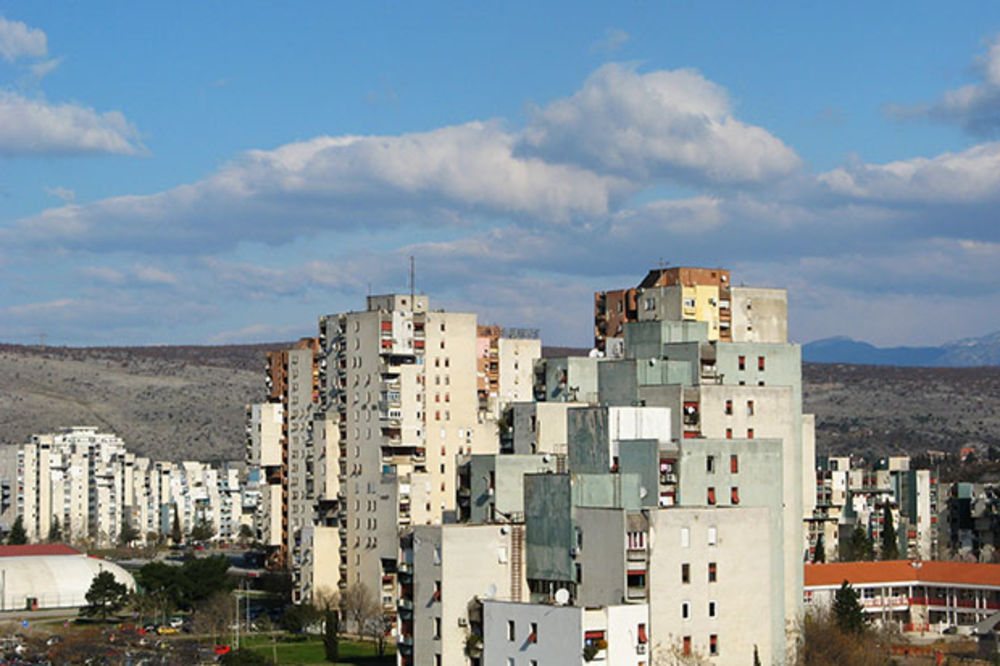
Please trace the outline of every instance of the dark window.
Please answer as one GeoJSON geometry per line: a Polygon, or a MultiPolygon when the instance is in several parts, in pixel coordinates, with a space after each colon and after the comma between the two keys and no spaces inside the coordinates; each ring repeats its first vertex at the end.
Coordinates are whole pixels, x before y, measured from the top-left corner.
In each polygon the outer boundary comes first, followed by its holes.
{"type": "Polygon", "coordinates": [[[690,583],[690,564],[686,563],[681,564],[681,575],[682,583],[686,584],[690,583]]]}
{"type": "Polygon", "coordinates": [[[708,582],[712,583],[717,582],[717,564],[714,562],[710,562],[708,565],[708,582]]]}

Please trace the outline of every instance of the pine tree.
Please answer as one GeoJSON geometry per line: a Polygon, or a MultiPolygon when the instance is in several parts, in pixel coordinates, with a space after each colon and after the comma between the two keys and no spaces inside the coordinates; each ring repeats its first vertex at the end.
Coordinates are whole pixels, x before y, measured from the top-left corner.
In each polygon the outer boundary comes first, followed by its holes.
{"type": "Polygon", "coordinates": [[[874,544],[861,524],[857,523],[845,548],[840,559],[843,561],[851,561],[874,560],[874,544]]]}
{"type": "Polygon", "coordinates": [[[9,545],[22,545],[27,544],[28,541],[26,532],[23,523],[23,516],[18,515],[13,524],[9,533],[7,543],[9,545]]]}
{"type": "Polygon", "coordinates": [[[835,622],[842,632],[849,634],[861,633],[865,629],[866,621],[863,608],[859,601],[858,594],[845,579],[840,589],[835,594],[832,610],[835,622]]]}
{"type": "Polygon", "coordinates": [[[815,545],[814,552],[813,563],[826,563],[825,543],[824,534],[819,534],[815,545]]]}
{"type": "Polygon", "coordinates": [[[883,560],[894,560],[899,558],[899,554],[896,531],[894,525],[890,504],[887,501],[883,506],[883,527],[881,543],[881,554],[883,560]]]}
{"type": "Polygon", "coordinates": [[[339,611],[331,607],[327,607],[324,612],[325,623],[323,640],[324,650],[326,660],[332,663],[337,663],[339,659],[339,611]]]}
{"type": "Polygon", "coordinates": [[[51,521],[47,537],[47,541],[51,543],[61,542],[63,538],[60,521],[59,522],[58,516],[53,515],[52,521],[51,521]]]}
{"type": "Polygon", "coordinates": [[[85,596],[88,605],[80,610],[83,615],[99,615],[103,621],[109,614],[115,612],[124,606],[128,598],[128,590],[125,584],[118,582],[110,571],[101,571],[95,576],[89,589],[85,596]]]}
{"type": "Polygon", "coordinates": [[[754,647],[753,662],[753,666],[761,666],[761,662],[759,657],[757,645],[755,643],[754,647]]]}
{"type": "Polygon", "coordinates": [[[183,535],[179,518],[179,513],[176,503],[173,507],[174,510],[173,521],[171,533],[171,540],[174,545],[182,543],[183,535]]]}

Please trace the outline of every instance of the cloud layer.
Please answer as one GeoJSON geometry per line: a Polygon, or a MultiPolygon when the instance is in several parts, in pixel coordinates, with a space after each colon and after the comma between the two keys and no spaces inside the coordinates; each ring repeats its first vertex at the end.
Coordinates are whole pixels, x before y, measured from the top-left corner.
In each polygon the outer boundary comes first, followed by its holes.
{"type": "Polygon", "coordinates": [[[45,34],[42,30],[31,28],[22,22],[8,20],[0,15],[0,56],[9,63],[22,58],[29,57],[36,58],[45,56],[47,52],[47,39],[45,34]]]}

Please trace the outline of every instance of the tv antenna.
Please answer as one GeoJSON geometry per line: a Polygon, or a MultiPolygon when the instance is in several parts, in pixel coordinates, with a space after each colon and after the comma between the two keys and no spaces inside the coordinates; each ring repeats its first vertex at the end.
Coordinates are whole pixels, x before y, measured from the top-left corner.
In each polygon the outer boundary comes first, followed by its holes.
{"type": "Polygon", "coordinates": [[[415,291],[415,258],[412,254],[409,258],[410,267],[409,278],[410,301],[411,305],[414,303],[415,291]]]}

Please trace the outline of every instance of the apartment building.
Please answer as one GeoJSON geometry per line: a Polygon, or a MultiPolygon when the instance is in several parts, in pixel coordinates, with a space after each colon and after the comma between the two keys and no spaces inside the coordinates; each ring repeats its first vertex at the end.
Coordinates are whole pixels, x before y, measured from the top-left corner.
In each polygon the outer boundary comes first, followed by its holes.
{"type": "Polygon", "coordinates": [[[11,486],[14,498],[4,520],[7,528],[20,515],[30,541],[44,541],[57,530],[63,540],[105,546],[116,542],[126,526],[135,531],[139,542],[169,534],[175,512],[185,534],[201,521],[216,526],[216,539],[231,540],[237,536],[244,517],[241,480],[237,469],[226,466],[215,468],[205,463],[192,461],[177,463],[150,460],[127,451],[121,438],[90,427],[71,427],[56,433],[33,435],[28,443],[0,447],[0,474],[11,486]]]}
{"type": "Polygon", "coordinates": [[[885,509],[889,509],[898,541],[899,552],[915,559],[933,558],[938,552],[938,485],[935,471],[924,469],[911,469],[909,457],[894,456],[879,461],[871,467],[860,464],[852,466],[850,457],[821,457],[817,459],[815,478],[815,508],[809,526],[809,561],[817,561],[817,548],[822,548],[824,560],[833,562],[839,559],[840,544],[850,539],[855,527],[860,526],[875,543],[882,543],[885,509]]]}

